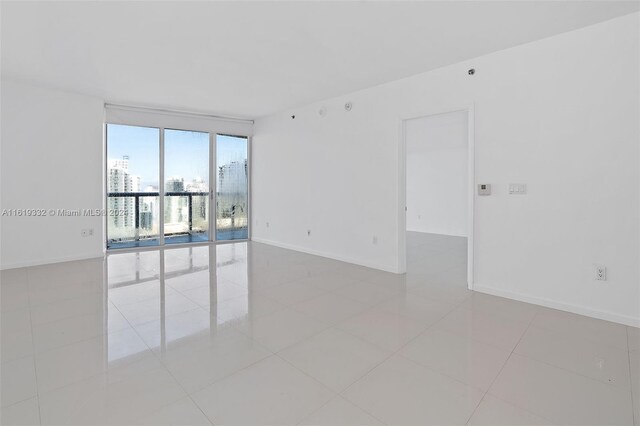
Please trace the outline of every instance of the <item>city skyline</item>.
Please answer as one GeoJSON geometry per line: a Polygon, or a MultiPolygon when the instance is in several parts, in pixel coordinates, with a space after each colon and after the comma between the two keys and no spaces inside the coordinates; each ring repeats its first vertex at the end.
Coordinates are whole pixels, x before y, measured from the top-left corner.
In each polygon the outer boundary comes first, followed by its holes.
{"type": "MultiPolygon", "coordinates": [[[[200,195],[170,196],[164,197],[164,206],[161,212],[158,195],[111,196],[108,200],[109,210],[115,212],[108,220],[108,237],[111,244],[128,244],[132,241],[146,241],[144,245],[158,238],[160,222],[162,217],[165,237],[188,235],[195,238],[208,238],[209,216],[211,209],[209,197],[200,195]]],[[[107,154],[108,193],[158,193],[160,129],[108,124],[107,154]]],[[[217,194],[215,198],[216,234],[218,239],[246,238],[248,213],[248,159],[247,138],[216,135],[215,177],[217,194]]],[[[209,192],[209,133],[164,129],[164,193],[196,193],[209,192]]]]}
{"type": "MultiPolygon", "coordinates": [[[[108,180],[109,192],[158,192],[159,188],[157,183],[153,184],[142,184],[142,177],[131,172],[129,165],[129,159],[126,155],[121,159],[108,159],[108,164],[107,166],[109,179],[108,180]],[[114,186],[114,177],[122,174],[131,179],[131,183],[124,185],[125,190],[116,190],[114,186]]],[[[189,181],[181,176],[168,176],[165,181],[165,191],[170,192],[182,191],[191,192],[204,192],[208,191],[208,181],[198,177],[194,178],[189,181]],[[180,190],[171,187],[172,182],[180,181],[182,184],[180,190]]]]}
{"type": "MultiPolygon", "coordinates": [[[[159,188],[159,128],[153,128],[113,124],[107,124],[107,144],[108,166],[118,160],[128,157],[128,173],[140,177],[140,190],[142,191],[149,186],[159,188]]],[[[209,152],[208,133],[200,132],[165,129],[165,182],[172,178],[183,178],[186,184],[200,179],[209,185],[209,152]]],[[[216,139],[218,164],[227,165],[237,161],[246,161],[247,151],[246,143],[238,143],[240,138],[244,142],[245,138],[217,134],[216,139]]]]}

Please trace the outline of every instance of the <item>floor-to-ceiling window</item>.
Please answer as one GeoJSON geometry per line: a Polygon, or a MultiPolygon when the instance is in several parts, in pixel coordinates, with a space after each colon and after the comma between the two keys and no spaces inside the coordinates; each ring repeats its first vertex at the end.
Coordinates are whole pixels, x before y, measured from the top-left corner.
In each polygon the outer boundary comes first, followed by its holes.
{"type": "Polygon", "coordinates": [[[223,240],[248,239],[248,213],[249,205],[248,188],[249,181],[248,176],[248,139],[243,137],[224,135],[216,135],[216,167],[217,171],[216,204],[216,240],[223,240]]]}
{"type": "Polygon", "coordinates": [[[121,247],[119,248],[158,245],[160,238],[159,203],[159,178],[160,128],[107,124],[107,201],[107,247],[121,247]]]}
{"type": "Polygon", "coordinates": [[[210,139],[208,133],[200,132],[165,129],[164,134],[164,234],[165,243],[201,242],[209,240],[209,175],[209,151],[210,139]]]}
{"type": "Polygon", "coordinates": [[[249,207],[249,150],[247,137],[223,135],[209,132],[114,124],[107,124],[106,138],[107,146],[106,176],[107,206],[107,249],[140,247],[167,244],[248,239],[249,207]]]}

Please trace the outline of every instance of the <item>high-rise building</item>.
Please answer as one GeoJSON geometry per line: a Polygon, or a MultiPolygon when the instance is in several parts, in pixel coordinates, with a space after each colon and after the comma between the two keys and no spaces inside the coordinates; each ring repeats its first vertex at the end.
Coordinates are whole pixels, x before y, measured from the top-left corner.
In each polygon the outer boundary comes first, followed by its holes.
{"type": "Polygon", "coordinates": [[[165,191],[168,192],[184,192],[185,186],[184,182],[184,178],[178,177],[173,177],[169,179],[168,179],[165,186],[165,191]]]}
{"type": "MultiPolygon", "coordinates": [[[[193,229],[208,228],[208,196],[206,195],[192,196],[192,221],[193,229]]],[[[191,182],[186,185],[186,191],[193,193],[208,193],[209,189],[208,183],[201,178],[194,178],[191,182]]]]}
{"type": "MultiPolygon", "coordinates": [[[[122,159],[110,159],[108,166],[108,191],[114,193],[137,192],[140,190],[141,180],[140,176],[132,175],[129,171],[129,157],[125,155],[122,159]]],[[[135,199],[132,197],[109,197],[109,207],[111,214],[109,219],[115,228],[129,228],[135,226],[135,199]]]]}
{"type": "Polygon", "coordinates": [[[219,167],[218,172],[218,193],[216,198],[217,202],[217,217],[230,218],[232,227],[236,226],[235,219],[242,216],[246,216],[247,210],[247,199],[246,192],[248,177],[248,167],[247,160],[242,161],[234,161],[219,167]]]}
{"type": "MultiPolygon", "coordinates": [[[[188,202],[186,198],[181,196],[167,196],[165,198],[164,213],[165,223],[169,225],[168,228],[172,229],[174,224],[179,224],[188,219],[188,202]]],[[[165,182],[165,192],[184,192],[185,188],[184,182],[184,178],[178,177],[172,177],[165,182]]]]}

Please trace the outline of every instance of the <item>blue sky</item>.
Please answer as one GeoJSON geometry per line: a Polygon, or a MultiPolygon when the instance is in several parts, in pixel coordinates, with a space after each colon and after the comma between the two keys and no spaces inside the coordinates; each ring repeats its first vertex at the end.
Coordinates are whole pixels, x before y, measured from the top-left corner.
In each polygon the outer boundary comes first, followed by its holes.
{"type": "MultiPolygon", "coordinates": [[[[157,186],[159,171],[159,129],[153,128],[107,124],[107,159],[120,159],[125,155],[129,155],[129,169],[132,174],[141,176],[142,189],[149,185],[157,186]]],[[[195,178],[201,178],[208,183],[208,167],[209,149],[207,133],[166,129],[165,134],[165,179],[176,176],[184,178],[186,183],[195,178]]],[[[233,161],[243,161],[247,155],[246,138],[218,135],[216,140],[217,144],[217,161],[218,165],[226,164],[233,161]]]]}

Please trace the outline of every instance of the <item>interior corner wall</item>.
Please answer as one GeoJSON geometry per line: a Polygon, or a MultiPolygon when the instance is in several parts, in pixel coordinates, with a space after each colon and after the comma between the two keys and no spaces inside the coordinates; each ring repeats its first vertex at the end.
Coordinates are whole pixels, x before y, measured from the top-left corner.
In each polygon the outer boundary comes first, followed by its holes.
{"type": "Polygon", "coordinates": [[[0,205],[1,215],[0,265],[1,269],[103,256],[103,216],[97,215],[65,216],[58,212],[52,215],[51,210],[103,209],[103,135],[104,105],[101,99],[33,86],[3,79],[1,83],[1,184],[0,205]],[[80,230],[93,228],[93,236],[82,237],[80,230]],[[24,208],[32,213],[21,212],[24,208]]]}
{"type": "Polygon", "coordinates": [[[406,152],[406,227],[407,231],[466,237],[468,224],[468,157],[469,151],[468,118],[469,113],[465,110],[406,120],[404,129],[406,152]]]}
{"type": "Polygon", "coordinates": [[[400,120],[474,105],[475,182],[492,183],[493,195],[474,198],[474,289],[629,324],[640,325],[640,209],[639,13],[633,14],[435,70],[423,74],[258,119],[253,140],[252,214],[252,239],[392,271],[402,271],[399,229],[403,225],[400,189],[400,120]],[[508,183],[527,183],[527,195],[508,195],[508,183]],[[595,281],[595,264],[607,266],[608,281],[595,281]],[[346,101],[354,104],[351,112],[344,109],[346,101]],[[466,71],[473,66],[477,72],[471,77],[466,71]]]}

